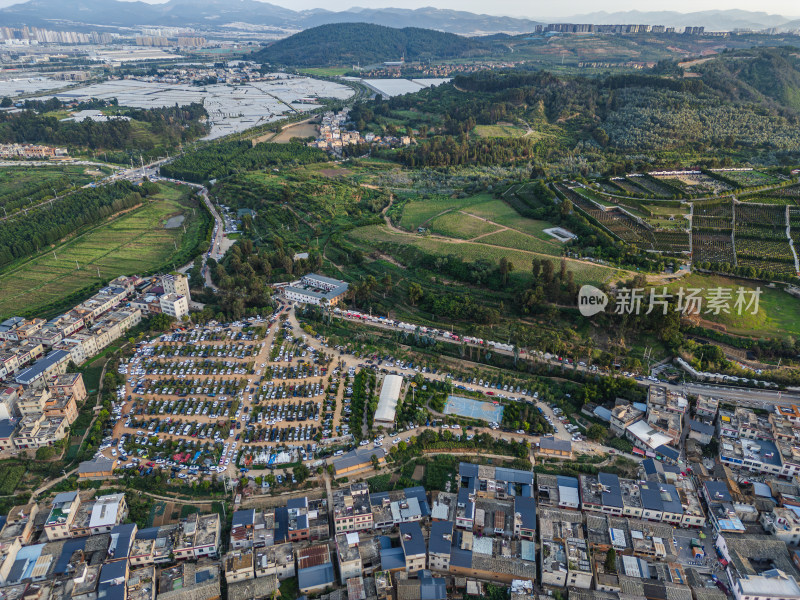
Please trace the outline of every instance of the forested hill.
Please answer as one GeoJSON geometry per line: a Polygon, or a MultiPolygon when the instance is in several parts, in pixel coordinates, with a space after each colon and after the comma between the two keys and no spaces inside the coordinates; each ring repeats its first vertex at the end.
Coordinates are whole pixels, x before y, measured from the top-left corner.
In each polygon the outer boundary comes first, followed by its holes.
{"type": "Polygon", "coordinates": [[[403,57],[408,60],[455,58],[484,55],[490,46],[488,42],[432,30],[412,27],[400,29],[365,23],[337,23],[312,28],[278,41],[254,54],[253,60],[276,64],[306,67],[359,64],[363,65],[386,61],[398,61],[403,57]]]}
{"type": "Polygon", "coordinates": [[[800,114],[800,55],[795,48],[767,48],[755,50],[726,53],[715,59],[697,66],[693,70],[699,74],[706,85],[718,91],[726,100],[754,102],[779,109],[787,109],[800,114]]]}
{"type": "Polygon", "coordinates": [[[471,163],[511,162],[522,159],[543,165],[542,173],[572,170],[578,153],[585,172],[615,174],[677,164],[676,157],[688,164],[715,166],[745,160],[758,164],[795,164],[800,158],[800,62],[791,48],[769,48],[724,54],[703,64],[696,77],[685,77],[677,64],[663,65],[652,72],[605,75],[600,77],[566,76],[524,69],[483,71],[455,77],[451,83],[400,96],[357,105],[350,113],[355,123],[377,133],[398,128],[398,122],[421,132],[415,145],[393,154],[409,165],[443,166],[471,163]]]}

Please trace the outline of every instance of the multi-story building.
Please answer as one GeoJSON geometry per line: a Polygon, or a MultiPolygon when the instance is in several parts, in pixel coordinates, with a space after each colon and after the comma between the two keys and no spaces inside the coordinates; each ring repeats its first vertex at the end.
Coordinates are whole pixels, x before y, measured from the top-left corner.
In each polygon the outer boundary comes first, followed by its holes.
{"type": "Polygon", "coordinates": [[[760,521],[765,531],[769,533],[779,540],[791,545],[798,545],[800,542],[800,517],[794,510],[784,507],[775,507],[772,512],[765,512],[760,514],[760,521]]]}
{"type": "Polygon", "coordinates": [[[225,578],[228,583],[232,583],[240,581],[244,581],[255,577],[254,564],[254,555],[252,547],[247,549],[233,550],[225,555],[223,559],[223,565],[225,578]]]}
{"type": "Polygon", "coordinates": [[[429,569],[439,571],[449,571],[452,550],[454,526],[453,521],[443,521],[436,521],[431,524],[428,551],[429,569]]]}
{"type": "Polygon", "coordinates": [[[617,405],[611,410],[610,427],[613,433],[619,436],[624,436],[626,429],[634,423],[643,419],[645,413],[639,410],[632,405],[627,403],[617,405]]]}
{"type": "Polygon", "coordinates": [[[89,526],[92,534],[97,534],[110,532],[115,526],[120,524],[124,520],[127,515],[127,506],[124,494],[119,493],[100,497],[95,500],[92,508],[89,526]]]}
{"type": "Polygon", "coordinates": [[[369,494],[369,489],[366,481],[352,484],[346,488],[335,491],[333,495],[333,514],[336,533],[354,531],[368,530],[373,528],[373,517],[369,494]]]}
{"type": "Polygon", "coordinates": [[[183,522],[176,539],[174,554],[177,559],[198,559],[204,557],[218,557],[221,527],[219,515],[215,514],[201,515],[195,514],[190,516],[183,522]]]}
{"type": "Polygon", "coordinates": [[[255,549],[255,571],[256,577],[264,577],[275,576],[280,580],[284,580],[296,576],[295,558],[292,543],[285,543],[273,546],[269,546],[255,549]]]}
{"type": "Polygon", "coordinates": [[[44,533],[48,540],[53,541],[64,539],[71,537],[71,526],[75,521],[79,508],[81,504],[81,500],[77,492],[63,492],[56,495],[53,501],[51,510],[44,525],[44,533]]]}
{"type": "Polygon", "coordinates": [[[425,542],[420,525],[416,522],[400,524],[400,539],[405,557],[406,573],[414,573],[427,568],[427,554],[425,542]]]}
{"type": "Polygon", "coordinates": [[[189,278],[185,274],[177,273],[172,273],[161,276],[161,284],[164,290],[165,294],[172,294],[185,297],[187,301],[191,301],[189,282],[189,278]]]}
{"type": "Polygon", "coordinates": [[[343,583],[353,577],[357,577],[362,575],[363,565],[360,552],[360,541],[358,532],[351,532],[349,533],[341,533],[336,535],[336,544],[340,578],[343,583]]]}
{"type": "Polygon", "coordinates": [[[160,304],[161,312],[177,319],[179,319],[189,314],[188,300],[186,296],[176,294],[172,293],[173,294],[165,294],[160,297],[160,304]]]}

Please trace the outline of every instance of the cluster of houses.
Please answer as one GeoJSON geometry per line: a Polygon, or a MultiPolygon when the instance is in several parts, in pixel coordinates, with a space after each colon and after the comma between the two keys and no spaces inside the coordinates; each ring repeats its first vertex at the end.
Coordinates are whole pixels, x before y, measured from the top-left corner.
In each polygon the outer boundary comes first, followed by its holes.
{"type": "MultiPolygon", "coordinates": [[[[200,82],[210,82],[236,84],[261,81],[274,81],[282,79],[288,79],[290,75],[262,73],[260,64],[249,61],[238,60],[227,62],[223,65],[210,66],[198,65],[186,65],[178,67],[158,69],[155,74],[143,76],[125,76],[124,79],[166,84],[194,84],[200,82]]],[[[178,46],[201,46],[206,45],[206,39],[186,36],[178,38],[178,46]]],[[[175,42],[159,36],[153,36],[157,39],[162,39],[167,43],[155,45],[174,46],[175,42]]],[[[142,45],[153,45],[155,44],[138,44],[142,45]]]]}
{"type": "Polygon", "coordinates": [[[770,411],[737,406],[726,408],[720,405],[719,399],[702,394],[698,395],[693,407],[685,396],[671,391],[664,386],[650,385],[646,404],[621,401],[611,410],[597,406],[591,411],[593,415],[608,422],[613,433],[632,441],[634,454],[657,458],[674,465],[684,464],[683,456],[699,456],[704,448],[714,440],[719,444],[719,462],[734,468],[760,474],[791,478],[800,474],[800,407],[793,405],[777,405],[770,411]]]}
{"type": "Polygon", "coordinates": [[[117,493],[94,497],[94,491],[83,492],[71,491],[57,494],[50,502],[40,505],[33,503],[11,509],[0,532],[0,593],[3,598],[15,599],[146,600],[154,600],[157,596],[172,600],[209,599],[221,598],[220,586],[221,574],[219,557],[222,520],[218,514],[192,515],[176,523],[144,529],[126,521],[128,509],[124,493],[117,493]]]}
{"type": "Polygon", "coordinates": [[[0,159],[43,159],[64,158],[68,158],[68,151],[64,148],[59,148],[43,145],[21,144],[0,144],[0,159]]]}
{"type": "Polygon", "coordinates": [[[179,273],[144,279],[137,277],[118,277],[91,297],[67,312],[51,319],[12,317],[0,323],[0,450],[18,450],[52,445],[66,435],[69,427],[77,417],[77,407],[87,395],[81,375],[67,373],[68,364],[81,365],[141,322],[144,313],[164,313],[179,319],[188,313],[189,292],[188,277],[179,273]]]}
{"type": "Polygon", "coordinates": [[[413,141],[410,136],[404,135],[399,137],[387,135],[383,136],[378,136],[372,133],[368,133],[362,136],[359,131],[346,129],[345,125],[348,121],[348,109],[343,109],[340,113],[328,112],[323,114],[318,137],[315,141],[309,142],[309,146],[319,148],[337,154],[341,154],[343,148],[349,145],[366,144],[375,145],[381,147],[409,146],[413,141]]]}

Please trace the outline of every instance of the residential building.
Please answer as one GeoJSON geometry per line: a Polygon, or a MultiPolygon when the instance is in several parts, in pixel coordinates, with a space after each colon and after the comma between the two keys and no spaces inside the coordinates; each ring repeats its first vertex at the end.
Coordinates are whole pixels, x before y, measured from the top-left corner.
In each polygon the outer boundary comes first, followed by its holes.
{"type": "Polygon", "coordinates": [[[400,524],[400,539],[405,558],[406,572],[413,573],[427,568],[427,554],[425,542],[420,525],[416,522],[400,524]]]}
{"type": "Polygon", "coordinates": [[[544,456],[548,456],[565,459],[569,459],[572,458],[572,446],[570,441],[555,438],[552,436],[542,436],[538,445],[537,453],[544,456]]]}
{"type": "Polygon", "coordinates": [[[352,531],[359,531],[372,529],[373,523],[372,509],[370,503],[369,488],[366,482],[353,483],[349,487],[333,491],[333,514],[336,533],[352,531]]]}
{"type": "Polygon", "coordinates": [[[187,301],[191,301],[189,282],[189,278],[185,274],[177,273],[172,273],[161,276],[161,284],[166,295],[176,295],[185,297],[187,301]]]}
{"type": "Polygon", "coordinates": [[[431,515],[424,488],[417,486],[417,487],[370,494],[370,500],[372,516],[372,526],[376,529],[385,529],[404,522],[419,521],[431,515]]]}
{"type": "Polygon", "coordinates": [[[81,504],[81,500],[77,492],[63,492],[56,495],[53,500],[51,510],[44,525],[44,533],[48,540],[53,541],[64,539],[71,537],[71,526],[75,520],[79,508],[81,504]]]}
{"type": "Polygon", "coordinates": [[[97,534],[110,532],[115,526],[120,524],[126,518],[128,511],[124,493],[107,495],[97,498],[92,506],[90,521],[89,526],[92,534],[97,534]]]}
{"type": "Polygon", "coordinates": [[[772,512],[760,514],[760,521],[765,531],[769,533],[787,544],[796,545],[800,544],[800,516],[796,510],[792,508],[782,507],[775,507],[772,512]]]}
{"type": "Polygon", "coordinates": [[[454,524],[452,521],[435,521],[431,524],[428,550],[429,568],[433,570],[445,572],[449,570],[453,540],[454,524]]]}
{"type": "Polygon", "coordinates": [[[228,584],[240,581],[244,581],[255,577],[254,564],[254,554],[252,548],[247,549],[234,550],[226,554],[223,558],[223,564],[225,580],[228,584]]]}
{"type": "Polygon", "coordinates": [[[330,551],[327,545],[321,544],[297,550],[297,574],[299,590],[304,594],[317,594],[335,585],[336,578],[330,556],[330,551]]]}
{"type": "Polygon", "coordinates": [[[351,532],[349,533],[340,533],[336,535],[336,543],[338,564],[341,582],[344,584],[349,578],[361,576],[363,568],[360,550],[360,540],[358,532],[351,532]]]}
{"type": "Polygon", "coordinates": [[[292,543],[285,543],[273,546],[261,547],[255,549],[255,574],[257,578],[269,577],[274,576],[281,581],[296,576],[295,558],[292,543]]]}
{"type": "Polygon", "coordinates": [[[616,405],[611,411],[610,424],[610,428],[613,433],[620,437],[624,436],[628,427],[644,418],[644,412],[639,410],[629,403],[625,403],[616,405]]]}
{"type": "Polygon", "coordinates": [[[219,515],[215,514],[209,514],[205,515],[193,514],[181,523],[181,527],[176,538],[174,553],[176,559],[199,559],[203,557],[217,558],[219,551],[221,526],[219,515]]]}
{"type": "Polygon", "coordinates": [[[703,445],[707,445],[716,434],[716,430],[714,426],[698,420],[690,419],[688,424],[689,426],[689,438],[694,440],[703,445]]]}
{"type": "Polygon", "coordinates": [[[164,294],[160,299],[160,304],[161,312],[179,320],[183,317],[189,314],[188,300],[186,296],[176,294],[172,293],[173,294],[164,294]]]}

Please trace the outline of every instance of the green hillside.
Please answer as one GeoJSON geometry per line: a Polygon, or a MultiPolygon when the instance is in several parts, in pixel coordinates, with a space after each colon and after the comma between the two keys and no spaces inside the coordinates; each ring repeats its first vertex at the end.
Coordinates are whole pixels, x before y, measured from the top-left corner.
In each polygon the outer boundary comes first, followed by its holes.
{"type": "Polygon", "coordinates": [[[406,61],[429,59],[456,58],[486,54],[491,44],[453,34],[419,28],[407,28],[399,29],[364,23],[337,23],[312,28],[276,42],[253,55],[253,60],[285,65],[304,67],[319,67],[335,65],[369,64],[386,61],[396,61],[404,57],[406,61]]]}

